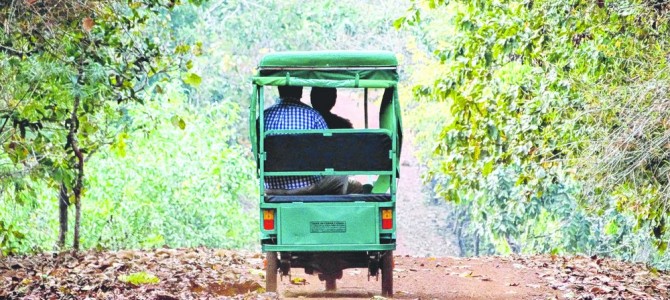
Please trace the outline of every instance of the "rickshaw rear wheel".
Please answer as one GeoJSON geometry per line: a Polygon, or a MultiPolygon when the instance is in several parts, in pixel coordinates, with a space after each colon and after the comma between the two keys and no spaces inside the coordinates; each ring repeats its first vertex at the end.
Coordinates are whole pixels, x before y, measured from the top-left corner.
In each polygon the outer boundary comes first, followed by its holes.
{"type": "Polygon", "coordinates": [[[337,273],[323,274],[319,274],[319,280],[324,281],[325,281],[325,287],[326,291],[335,291],[337,287],[336,286],[336,280],[340,278],[342,278],[342,273],[341,271],[337,273]]]}
{"type": "Polygon", "coordinates": [[[336,280],[337,280],[334,276],[330,276],[325,279],[325,283],[326,291],[335,291],[336,289],[336,280]]]}
{"type": "Polygon", "coordinates": [[[382,296],[386,296],[388,297],[393,296],[393,276],[394,260],[392,251],[389,251],[383,255],[381,262],[382,292],[382,296]]]}
{"type": "Polygon", "coordinates": [[[277,279],[278,261],[277,252],[267,252],[266,257],[267,264],[266,269],[266,292],[277,292],[277,279]]]}

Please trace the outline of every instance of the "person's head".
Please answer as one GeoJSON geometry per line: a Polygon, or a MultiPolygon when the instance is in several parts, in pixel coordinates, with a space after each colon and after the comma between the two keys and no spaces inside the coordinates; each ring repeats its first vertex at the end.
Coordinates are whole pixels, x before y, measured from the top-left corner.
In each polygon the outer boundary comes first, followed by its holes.
{"type": "Polygon", "coordinates": [[[302,96],[302,87],[300,86],[278,86],[279,97],[283,99],[292,100],[299,100],[302,96]]]}
{"type": "Polygon", "coordinates": [[[337,93],[336,89],[334,88],[313,87],[310,94],[310,100],[313,108],[321,112],[327,112],[331,110],[336,103],[337,93]]]}

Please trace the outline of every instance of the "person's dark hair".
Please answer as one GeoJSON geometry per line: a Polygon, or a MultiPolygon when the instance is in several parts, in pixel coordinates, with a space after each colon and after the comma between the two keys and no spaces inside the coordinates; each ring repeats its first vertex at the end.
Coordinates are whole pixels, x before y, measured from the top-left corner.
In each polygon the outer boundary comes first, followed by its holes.
{"type": "Polygon", "coordinates": [[[292,99],[300,99],[302,96],[302,89],[304,89],[300,86],[278,86],[279,97],[285,99],[289,98],[292,99]]]}
{"type": "Polygon", "coordinates": [[[318,111],[323,112],[327,112],[331,110],[336,103],[337,93],[336,89],[334,88],[313,87],[310,94],[310,99],[312,107],[318,111]]]}

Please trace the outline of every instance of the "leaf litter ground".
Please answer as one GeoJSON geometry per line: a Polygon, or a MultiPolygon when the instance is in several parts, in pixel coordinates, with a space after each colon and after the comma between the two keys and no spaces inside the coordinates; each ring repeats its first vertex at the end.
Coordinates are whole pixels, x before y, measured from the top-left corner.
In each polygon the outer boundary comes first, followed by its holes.
{"type": "MultiPolygon", "coordinates": [[[[158,249],[151,251],[86,252],[75,254],[69,252],[44,254],[26,257],[7,257],[0,259],[0,299],[153,299],[160,300],[183,299],[264,299],[301,298],[380,299],[380,283],[373,278],[368,279],[366,269],[346,269],[336,292],[324,292],[324,285],[315,277],[294,269],[292,279],[284,278],[279,285],[279,294],[264,292],[264,279],[263,260],[260,253],[196,248],[192,249],[158,249]],[[132,283],[120,279],[142,273],[159,278],[157,283],[132,283]]],[[[394,278],[396,299],[670,299],[670,274],[639,264],[621,262],[599,257],[522,256],[467,258],[443,257],[444,258],[403,256],[395,256],[396,263],[394,278]]]]}
{"type": "Polygon", "coordinates": [[[201,248],[193,249],[159,249],[152,251],[84,252],[79,254],[69,252],[46,254],[20,258],[16,257],[0,258],[0,299],[165,299],[276,299],[276,294],[264,294],[263,284],[258,279],[260,270],[250,270],[249,264],[255,260],[262,261],[259,254],[240,253],[232,251],[201,248]],[[126,278],[141,278],[138,283],[126,278]],[[141,281],[142,277],[150,280],[141,281]]]}

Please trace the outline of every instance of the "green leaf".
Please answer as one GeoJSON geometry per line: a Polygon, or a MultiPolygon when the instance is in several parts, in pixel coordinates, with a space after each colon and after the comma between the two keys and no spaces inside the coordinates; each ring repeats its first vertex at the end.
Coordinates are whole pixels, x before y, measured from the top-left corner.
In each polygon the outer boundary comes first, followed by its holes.
{"type": "Polygon", "coordinates": [[[189,52],[190,48],[190,46],[188,45],[180,45],[175,48],[175,54],[185,54],[189,52]]]}
{"type": "Polygon", "coordinates": [[[491,160],[484,164],[484,165],[482,169],[482,175],[484,176],[488,176],[492,171],[494,167],[494,162],[495,161],[491,160]]]}
{"type": "Polygon", "coordinates": [[[202,78],[198,75],[194,73],[188,73],[183,79],[183,81],[187,84],[191,85],[191,86],[195,87],[199,86],[202,81],[202,78]]]}
{"type": "Polygon", "coordinates": [[[127,144],[126,143],[126,139],[129,137],[127,133],[123,132],[117,136],[117,138],[116,142],[111,145],[111,150],[117,155],[121,157],[125,157],[126,155],[126,148],[127,144]]]}
{"type": "Polygon", "coordinates": [[[619,229],[619,228],[615,220],[611,220],[605,227],[605,233],[609,235],[613,235],[617,233],[619,229]]]}
{"type": "Polygon", "coordinates": [[[132,284],[137,286],[145,284],[156,284],[160,282],[159,278],[152,274],[144,272],[137,272],[139,273],[134,273],[127,275],[122,275],[117,278],[123,282],[132,284]]]}
{"type": "Polygon", "coordinates": [[[174,126],[179,128],[183,130],[185,129],[186,125],[185,121],[180,117],[175,115],[171,118],[171,122],[174,126]]]}
{"type": "Polygon", "coordinates": [[[397,19],[393,22],[393,26],[397,29],[400,29],[403,25],[405,23],[406,17],[402,17],[397,19]]]}

